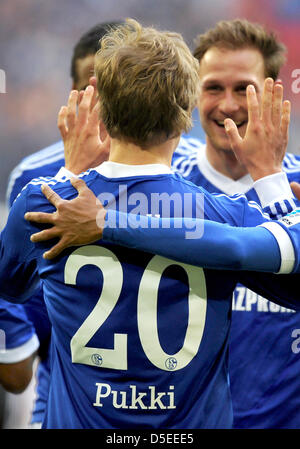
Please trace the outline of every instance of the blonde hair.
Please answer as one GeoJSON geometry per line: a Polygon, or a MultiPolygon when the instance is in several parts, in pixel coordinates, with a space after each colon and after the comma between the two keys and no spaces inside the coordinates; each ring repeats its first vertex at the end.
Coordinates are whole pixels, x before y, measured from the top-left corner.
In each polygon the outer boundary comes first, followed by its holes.
{"type": "Polygon", "coordinates": [[[101,41],[101,49],[96,53],[95,70],[97,81],[97,87],[100,100],[100,113],[108,132],[111,137],[129,141],[143,148],[162,143],[167,140],[189,130],[192,125],[191,114],[197,100],[199,80],[198,73],[199,65],[184,42],[182,36],[176,33],[159,31],[149,27],[145,28],[133,19],[127,19],[126,24],[121,26],[107,34],[101,41]]]}
{"type": "Polygon", "coordinates": [[[232,50],[251,47],[258,50],[261,54],[264,60],[265,72],[265,77],[271,77],[275,80],[278,76],[280,70],[285,61],[285,54],[286,48],[277,38],[273,32],[268,32],[262,25],[254,23],[241,19],[234,19],[236,20],[222,21],[218,22],[214,28],[208,30],[206,33],[198,35],[195,41],[196,47],[194,51],[194,55],[200,62],[205,53],[212,47],[227,48],[232,50]]]}

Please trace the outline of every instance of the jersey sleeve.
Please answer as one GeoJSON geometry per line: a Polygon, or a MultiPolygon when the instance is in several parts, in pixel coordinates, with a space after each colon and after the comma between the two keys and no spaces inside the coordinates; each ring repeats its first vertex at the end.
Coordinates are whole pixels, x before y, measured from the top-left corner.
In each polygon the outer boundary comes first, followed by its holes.
{"type": "Polygon", "coordinates": [[[0,235],[0,295],[5,299],[12,302],[22,302],[31,296],[39,284],[39,279],[37,274],[35,252],[35,248],[30,239],[30,228],[28,223],[24,218],[27,205],[27,194],[29,189],[25,189],[17,198],[12,207],[8,217],[7,223],[0,235]]]}
{"type": "MultiPolygon", "coordinates": [[[[196,220],[191,219],[185,220],[185,225],[181,219],[168,219],[168,227],[164,227],[164,219],[149,217],[140,217],[141,226],[136,227],[136,218],[131,226],[131,216],[114,211],[108,211],[103,234],[104,240],[153,253],[179,261],[208,268],[223,269],[239,271],[237,278],[239,282],[265,297],[285,307],[300,310],[300,301],[296,282],[299,275],[295,274],[273,274],[274,272],[285,273],[290,273],[299,262],[297,239],[293,247],[291,239],[281,225],[276,222],[268,222],[266,228],[262,226],[250,228],[238,228],[210,221],[202,220],[204,228],[202,237],[198,239],[187,239],[185,234],[190,228],[191,223],[195,224],[196,220]],[[277,228],[277,232],[268,225],[273,223],[277,228]],[[269,271],[273,273],[258,273],[257,271],[269,271]],[[278,229],[283,229],[282,234],[278,229]]],[[[299,239],[300,225],[293,227],[294,234],[299,239]]]]}
{"type": "Polygon", "coordinates": [[[14,201],[27,183],[31,181],[32,177],[29,173],[25,172],[20,176],[18,176],[19,171],[17,166],[16,169],[11,173],[9,181],[9,186],[6,194],[7,196],[7,205],[9,210],[11,208],[14,201]]]}
{"type": "Polygon", "coordinates": [[[269,230],[274,236],[282,232],[282,229],[288,235],[293,245],[294,252],[295,256],[295,261],[293,269],[293,273],[300,273],[300,258],[299,254],[300,246],[300,208],[297,208],[277,221],[264,223],[261,226],[269,230]]]}
{"type": "Polygon", "coordinates": [[[103,235],[105,241],[133,248],[167,257],[179,261],[207,268],[237,270],[252,270],[272,272],[283,272],[288,273],[293,270],[295,261],[294,249],[291,240],[285,231],[276,233],[262,227],[240,228],[207,220],[174,218],[166,219],[139,216],[139,226],[137,226],[136,218],[116,211],[108,210],[103,235]],[[192,228],[197,228],[199,238],[193,239],[188,238],[192,228]]]}
{"type": "Polygon", "coordinates": [[[0,363],[16,363],[27,358],[35,352],[39,347],[39,340],[31,323],[27,317],[23,307],[19,304],[12,304],[0,299],[0,363]]]}
{"type": "Polygon", "coordinates": [[[228,196],[224,194],[213,194],[206,192],[204,194],[203,207],[204,211],[203,218],[222,223],[230,224],[231,226],[248,227],[256,226],[266,221],[270,221],[270,217],[255,201],[248,201],[245,195],[238,195],[228,196]]]}

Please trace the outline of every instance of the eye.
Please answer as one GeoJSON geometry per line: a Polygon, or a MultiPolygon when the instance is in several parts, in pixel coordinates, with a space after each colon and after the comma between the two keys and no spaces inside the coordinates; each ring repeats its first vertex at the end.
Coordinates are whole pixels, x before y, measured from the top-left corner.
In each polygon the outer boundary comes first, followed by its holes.
{"type": "Polygon", "coordinates": [[[222,90],[222,87],[220,85],[214,84],[212,85],[206,86],[205,89],[206,91],[217,92],[222,90]]]}
{"type": "Polygon", "coordinates": [[[246,87],[248,86],[244,85],[240,85],[242,86],[238,86],[236,89],[236,93],[237,92],[243,95],[246,95],[246,87]]]}

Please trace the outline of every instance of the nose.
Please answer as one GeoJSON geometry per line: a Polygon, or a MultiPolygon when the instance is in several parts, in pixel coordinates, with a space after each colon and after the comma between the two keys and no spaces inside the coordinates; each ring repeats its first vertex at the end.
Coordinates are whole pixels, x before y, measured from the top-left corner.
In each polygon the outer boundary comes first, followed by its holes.
{"type": "Polygon", "coordinates": [[[230,115],[238,111],[239,107],[239,105],[233,93],[233,92],[228,90],[224,92],[223,96],[220,100],[220,102],[218,106],[220,112],[221,112],[225,115],[230,115]]]}

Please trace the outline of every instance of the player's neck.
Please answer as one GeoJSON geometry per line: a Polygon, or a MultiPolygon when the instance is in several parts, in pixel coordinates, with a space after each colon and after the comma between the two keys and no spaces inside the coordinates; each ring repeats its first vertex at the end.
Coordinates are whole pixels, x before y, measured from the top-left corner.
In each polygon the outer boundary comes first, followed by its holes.
{"type": "Polygon", "coordinates": [[[116,139],[112,139],[111,143],[109,161],[130,165],[160,164],[171,166],[172,157],[173,153],[179,142],[179,136],[178,138],[169,140],[162,144],[145,149],[143,149],[134,144],[116,139]]]}
{"type": "Polygon", "coordinates": [[[207,158],[212,167],[217,171],[226,176],[234,180],[238,180],[248,173],[244,166],[240,164],[235,155],[232,151],[219,149],[215,148],[207,138],[206,148],[206,152],[207,158]]]}

